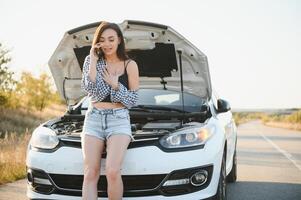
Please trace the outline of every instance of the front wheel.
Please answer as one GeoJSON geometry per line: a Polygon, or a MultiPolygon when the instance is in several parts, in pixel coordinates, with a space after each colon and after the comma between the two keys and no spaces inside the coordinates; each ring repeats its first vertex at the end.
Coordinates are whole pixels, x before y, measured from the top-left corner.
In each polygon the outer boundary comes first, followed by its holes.
{"type": "Polygon", "coordinates": [[[217,192],[215,196],[214,195],[213,200],[227,200],[226,191],[226,175],[225,156],[223,156],[221,168],[219,182],[217,192]]]}
{"type": "Polygon", "coordinates": [[[232,168],[230,172],[227,177],[227,181],[231,183],[236,182],[237,178],[237,160],[236,149],[235,149],[233,157],[233,161],[232,168]]]}

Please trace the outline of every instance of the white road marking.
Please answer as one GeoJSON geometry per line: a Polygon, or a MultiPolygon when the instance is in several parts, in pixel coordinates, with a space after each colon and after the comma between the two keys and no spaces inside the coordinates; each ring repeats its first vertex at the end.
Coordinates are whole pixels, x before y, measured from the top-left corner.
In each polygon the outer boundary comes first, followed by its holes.
{"type": "Polygon", "coordinates": [[[257,133],[261,136],[269,143],[278,151],[283,155],[290,161],[294,164],[296,168],[298,168],[301,172],[301,166],[297,164],[297,163],[294,157],[289,153],[282,149],[272,141],[264,135],[261,133],[257,133]]]}

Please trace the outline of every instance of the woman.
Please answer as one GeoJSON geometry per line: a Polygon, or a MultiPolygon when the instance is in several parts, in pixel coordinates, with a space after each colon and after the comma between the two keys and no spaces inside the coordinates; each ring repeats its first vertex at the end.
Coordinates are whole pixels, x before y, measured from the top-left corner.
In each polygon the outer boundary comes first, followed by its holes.
{"type": "Polygon", "coordinates": [[[107,191],[110,200],[118,200],[122,199],[123,193],[123,183],[121,177],[121,166],[128,146],[133,137],[131,134],[131,129],[128,108],[136,104],[138,97],[137,91],[139,86],[139,74],[136,62],[127,58],[125,51],[125,47],[123,35],[118,25],[114,23],[102,22],[95,32],[90,53],[85,59],[83,66],[82,88],[86,91],[91,99],[91,103],[86,114],[82,134],[82,148],[84,163],[84,178],[82,191],[84,200],[97,200],[97,185],[100,173],[100,169],[101,155],[104,149],[105,141],[107,146],[106,150],[107,154],[106,159],[105,169],[108,186],[107,191]]]}

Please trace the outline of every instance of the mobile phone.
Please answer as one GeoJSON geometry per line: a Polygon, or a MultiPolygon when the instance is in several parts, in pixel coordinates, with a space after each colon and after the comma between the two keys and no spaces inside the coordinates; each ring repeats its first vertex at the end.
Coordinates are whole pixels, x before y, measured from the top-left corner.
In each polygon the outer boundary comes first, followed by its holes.
{"type": "Polygon", "coordinates": [[[98,55],[99,59],[102,55],[102,53],[101,48],[95,48],[95,53],[98,55]]]}

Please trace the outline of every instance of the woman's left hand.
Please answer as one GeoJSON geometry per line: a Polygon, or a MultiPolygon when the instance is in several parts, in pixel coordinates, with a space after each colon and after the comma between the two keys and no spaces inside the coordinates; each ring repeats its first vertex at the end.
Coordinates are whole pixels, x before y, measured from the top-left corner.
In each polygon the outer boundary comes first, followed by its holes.
{"type": "Polygon", "coordinates": [[[112,73],[111,73],[106,69],[108,68],[104,68],[102,75],[104,81],[108,84],[114,89],[116,89],[114,90],[118,89],[118,79],[120,75],[118,74],[116,73],[118,72],[112,73]]]}

